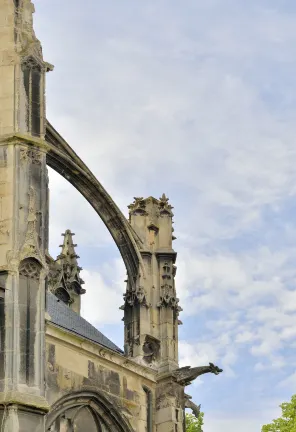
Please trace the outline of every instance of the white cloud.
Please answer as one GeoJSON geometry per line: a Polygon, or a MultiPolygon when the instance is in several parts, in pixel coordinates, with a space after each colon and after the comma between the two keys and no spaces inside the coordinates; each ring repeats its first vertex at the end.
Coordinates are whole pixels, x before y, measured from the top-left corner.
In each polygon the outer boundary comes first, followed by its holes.
{"type": "Polygon", "coordinates": [[[97,271],[93,271],[83,270],[81,274],[86,284],[86,293],[82,298],[82,316],[94,325],[99,326],[103,324],[119,324],[124,313],[119,308],[123,302],[123,296],[125,285],[123,282],[125,274],[124,266],[120,260],[115,260],[108,265],[101,269],[101,272],[97,271]],[[109,274],[108,278],[105,277],[109,274]]]}
{"type": "Polygon", "coordinates": [[[273,357],[273,356],[267,360],[269,361],[267,362],[259,362],[255,364],[254,369],[255,371],[260,372],[269,370],[273,370],[282,369],[285,367],[286,363],[286,362],[285,358],[280,356],[276,357],[273,357]]]}
{"type": "Polygon", "coordinates": [[[278,385],[280,387],[285,387],[289,389],[289,390],[293,392],[293,394],[295,393],[296,379],[296,369],[295,371],[284,379],[279,382],[278,385]]]}
{"type": "MultiPolygon", "coordinates": [[[[223,368],[228,377],[236,376],[237,362],[248,352],[256,360],[254,371],[278,369],[291,366],[291,357],[280,354],[285,350],[290,349],[291,341],[295,340],[296,334],[294,329],[296,316],[293,308],[294,291],[290,291],[285,285],[287,278],[292,281],[295,277],[295,270],[291,272],[291,268],[287,263],[295,253],[294,249],[283,249],[273,253],[265,247],[251,252],[251,256],[248,251],[237,254],[221,254],[203,255],[187,250],[181,253],[181,261],[177,275],[177,285],[180,289],[181,303],[184,309],[182,320],[186,323],[186,316],[194,316],[201,312],[216,313],[219,318],[207,321],[204,326],[209,330],[200,336],[201,340],[207,339],[206,348],[207,359],[218,362],[223,368]]],[[[196,364],[201,352],[199,342],[193,341],[190,351],[186,350],[186,356],[183,352],[184,344],[180,346],[181,355],[185,357],[187,364],[196,364]]]]}

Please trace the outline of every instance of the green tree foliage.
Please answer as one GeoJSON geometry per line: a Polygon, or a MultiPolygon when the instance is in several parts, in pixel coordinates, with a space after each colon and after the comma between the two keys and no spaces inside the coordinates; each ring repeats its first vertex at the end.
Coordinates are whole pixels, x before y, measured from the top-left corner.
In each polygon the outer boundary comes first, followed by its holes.
{"type": "Polygon", "coordinates": [[[202,425],[203,427],[204,421],[203,423],[204,413],[201,412],[198,419],[193,415],[191,414],[187,414],[186,412],[186,432],[203,432],[202,425]]]}
{"type": "Polygon", "coordinates": [[[280,406],[282,410],[282,414],[280,418],[273,420],[271,424],[264,425],[261,432],[296,432],[296,395],[292,396],[292,397],[290,402],[284,403],[280,406]]]}

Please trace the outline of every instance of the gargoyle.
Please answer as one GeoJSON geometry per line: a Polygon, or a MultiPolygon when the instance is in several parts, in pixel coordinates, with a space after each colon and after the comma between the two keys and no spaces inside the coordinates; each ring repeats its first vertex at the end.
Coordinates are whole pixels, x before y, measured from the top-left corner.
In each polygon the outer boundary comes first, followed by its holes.
{"type": "Polygon", "coordinates": [[[198,419],[200,414],[201,405],[197,406],[194,402],[191,401],[192,397],[186,394],[185,395],[185,402],[184,407],[187,408],[191,409],[195,417],[198,419]]]}
{"type": "Polygon", "coordinates": [[[188,385],[198,377],[206,373],[213,373],[216,375],[224,371],[217,366],[216,367],[213,363],[209,363],[209,366],[203,366],[199,367],[191,368],[191,366],[188,366],[181,368],[178,369],[173,372],[173,375],[177,382],[182,385],[186,386],[188,385]]]}

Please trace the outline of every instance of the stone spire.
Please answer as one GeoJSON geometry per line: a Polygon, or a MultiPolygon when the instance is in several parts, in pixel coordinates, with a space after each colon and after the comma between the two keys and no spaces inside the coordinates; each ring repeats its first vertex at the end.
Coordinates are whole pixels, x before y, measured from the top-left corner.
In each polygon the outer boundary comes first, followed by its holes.
{"type": "Polygon", "coordinates": [[[63,249],[62,250],[56,261],[51,264],[51,268],[49,276],[49,288],[59,299],[68,305],[77,313],[80,314],[81,300],[81,295],[85,293],[85,289],[81,288],[84,282],[80,277],[80,272],[82,269],[78,264],[78,256],[75,251],[76,244],[74,244],[73,239],[74,234],[68,228],[62,236],[64,236],[63,244],[59,246],[63,249]]]}
{"type": "Polygon", "coordinates": [[[176,293],[175,282],[176,267],[175,263],[177,255],[173,248],[172,243],[175,238],[173,234],[173,207],[169,204],[169,200],[164,193],[158,200],[152,197],[145,199],[141,197],[134,198],[134,202],[129,206],[129,220],[132,227],[141,240],[143,245],[141,250],[144,266],[144,270],[136,282],[136,287],[127,280],[127,288],[124,296],[125,304],[121,307],[124,311],[125,335],[125,353],[141,363],[154,367],[161,372],[168,372],[178,367],[178,325],[182,322],[177,318],[181,309],[176,293]]]}
{"type": "Polygon", "coordinates": [[[64,238],[63,244],[59,246],[62,248],[61,254],[57,257],[57,262],[60,264],[67,264],[76,268],[79,268],[77,259],[80,258],[76,253],[74,248],[78,245],[73,243],[73,236],[75,236],[75,233],[72,233],[71,230],[67,229],[62,235],[64,238]]]}

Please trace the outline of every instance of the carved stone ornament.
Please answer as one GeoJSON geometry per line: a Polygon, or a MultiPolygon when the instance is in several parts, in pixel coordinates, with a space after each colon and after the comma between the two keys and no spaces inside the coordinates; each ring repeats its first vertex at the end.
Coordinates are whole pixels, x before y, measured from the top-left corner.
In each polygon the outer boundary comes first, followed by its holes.
{"type": "Polygon", "coordinates": [[[27,221],[27,229],[24,243],[21,249],[20,256],[21,260],[30,257],[36,258],[38,261],[43,262],[42,254],[41,254],[39,246],[39,235],[38,237],[36,222],[37,224],[37,215],[41,214],[41,212],[37,210],[36,205],[36,194],[35,190],[31,185],[29,193],[29,205],[27,221]]]}
{"type": "Polygon", "coordinates": [[[20,158],[21,162],[26,162],[30,161],[32,164],[36,164],[40,165],[42,161],[42,154],[39,150],[32,148],[21,148],[20,151],[20,158]]]}
{"type": "Polygon", "coordinates": [[[134,202],[130,205],[128,207],[130,212],[130,216],[132,214],[136,215],[136,214],[144,216],[148,214],[146,210],[146,203],[143,197],[134,197],[134,202]]]}
{"type": "Polygon", "coordinates": [[[186,386],[188,385],[198,377],[204,374],[208,373],[212,373],[216,375],[217,375],[224,371],[217,366],[216,367],[213,363],[209,363],[209,366],[203,366],[199,367],[191,368],[191,366],[187,366],[176,370],[172,373],[173,376],[179,384],[186,386]]]}
{"type": "Polygon", "coordinates": [[[172,308],[175,312],[177,317],[182,310],[183,310],[179,305],[179,298],[176,297],[174,289],[172,285],[166,283],[166,284],[162,285],[161,287],[161,291],[160,302],[156,305],[161,308],[163,307],[167,307],[172,308]]]}
{"type": "Polygon", "coordinates": [[[49,290],[55,294],[62,302],[69,304],[73,303],[73,295],[83,295],[86,291],[81,287],[84,283],[80,276],[81,267],[79,267],[77,260],[78,256],[75,252],[76,245],[73,242],[72,236],[74,235],[69,229],[63,234],[64,238],[64,242],[62,246],[62,251],[55,262],[54,259],[50,264],[50,268],[48,278],[49,290]]]}
{"type": "Polygon", "coordinates": [[[147,294],[143,286],[139,286],[134,289],[128,289],[124,295],[123,294],[124,301],[124,305],[119,308],[124,311],[126,305],[132,307],[139,303],[140,306],[144,306],[148,308],[150,307],[150,305],[147,300],[147,294]]]}
{"type": "Polygon", "coordinates": [[[147,335],[145,341],[143,345],[143,358],[146,363],[150,364],[154,361],[158,360],[160,351],[160,341],[151,337],[147,335]]]}
{"type": "Polygon", "coordinates": [[[29,278],[39,280],[41,271],[41,266],[37,261],[30,259],[26,259],[21,262],[19,270],[19,274],[29,278]]]}
{"type": "Polygon", "coordinates": [[[42,272],[44,276],[48,271],[48,267],[44,258],[40,250],[39,241],[39,236],[37,230],[37,215],[42,213],[36,209],[36,202],[35,189],[32,187],[30,187],[29,196],[29,201],[27,221],[27,228],[24,242],[20,247],[18,246],[13,250],[7,251],[6,257],[7,261],[7,265],[2,268],[8,270],[12,273],[18,273],[19,263],[28,258],[34,258],[40,263],[42,267],[42,272]]]}
{"type": "Polygon", "coordinates": [[[168,199],[164,193],[159,199],[159,212],[160,216],[162,216],[166,215],[172,217],[173,217],[173,213],[172,211],[173,207],[169,204],[169,197],[168,199]]]}
{"type": "Polygon", "coordinates": [[[169,262],[165,262],[163,266],[163,271],[162,278],[165,279],[172,279],[171,268],[169,264],[167,263],[169,262]]]}

